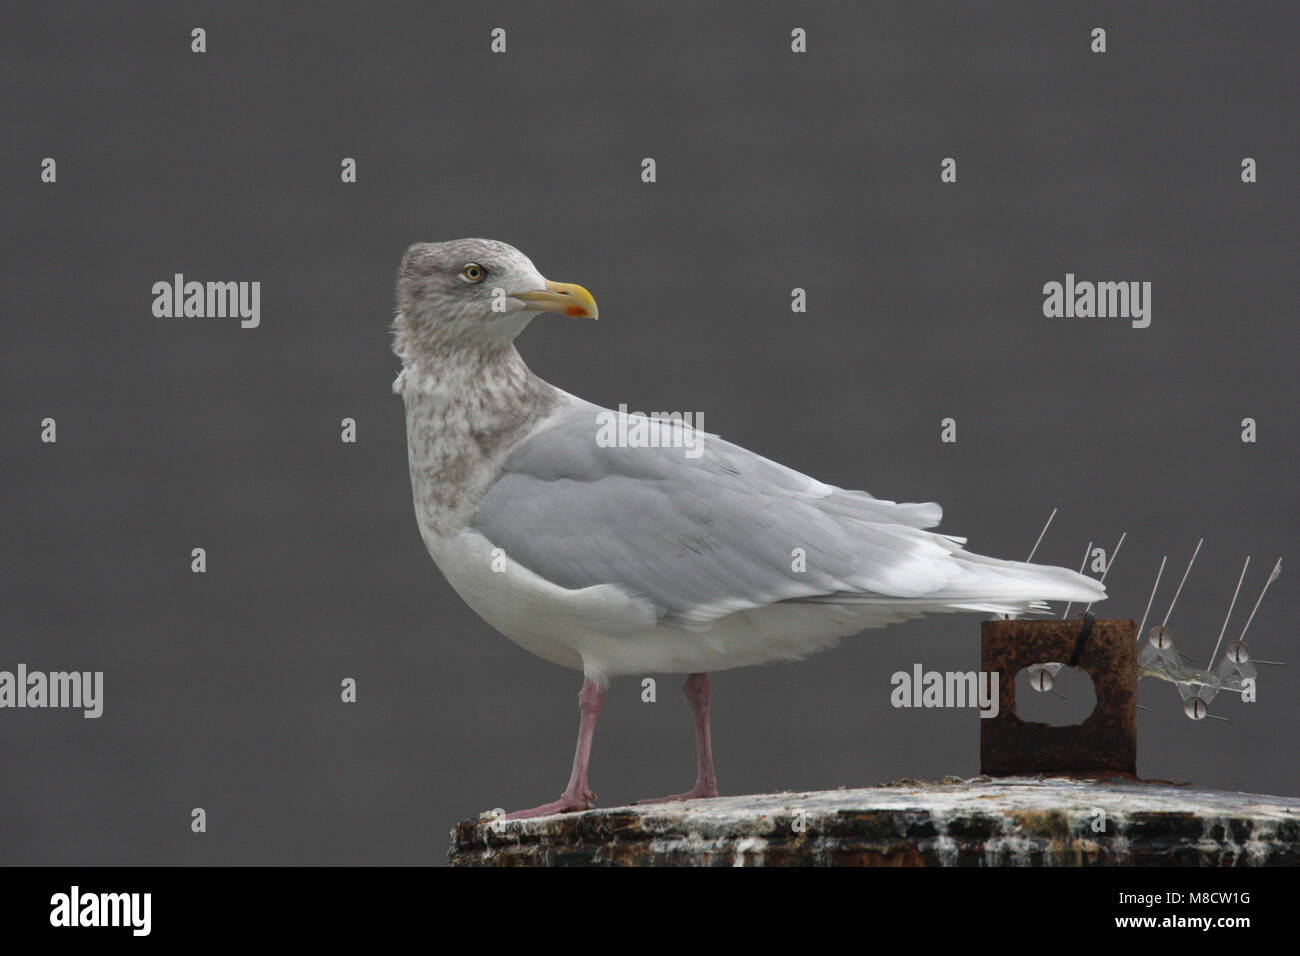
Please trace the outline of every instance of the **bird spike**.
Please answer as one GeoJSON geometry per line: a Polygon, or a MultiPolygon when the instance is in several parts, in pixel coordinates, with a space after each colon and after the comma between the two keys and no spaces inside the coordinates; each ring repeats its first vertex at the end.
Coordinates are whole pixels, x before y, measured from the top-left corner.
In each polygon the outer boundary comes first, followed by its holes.
{"type": "Polygon", "coordinates": [[[1238,582],[1230,603],[1229,608],[1213,651],[1207,664],[1207,669],[1212,669],[1214,661],[1217,655],[1229,622],[1250,562],[1251,557],[1247,556],[1244,563],[1238,582]]]}
{"type": "MultiPolygon", "coordinates": [[[[1140,640],[1167,562],[1167,554],[1162,559],[1138,632],[1138,639],[1141,645],[1136,663],[1138,677],[1153,677],[1175,684],[1184,703],[1184,712],[1191,719],[1227,719],[1209,714],[1209,704],[1221,691],[1235,693],[1247,700],[1253,700],[1254,682],[1258,673],[1256,665],[1279,663],[1255,659],[1244,642],[1244,637],[1270,585],[1280,576],[1281,557],[1275,564],[1238,639],[1228,645],[1228,651],[1216,670],[1213,665],[1223,641],[1251,559],[1246,558],[1216,645],[1205,671],[1193,666],[1192,659],[1175,647],[1171,633],[1164,623],[1152,627],[1145,642],[1140,640]],[[1245,697],[1249,688],[1251,696],[1245,697]]],[[[1165,618],[1167,622],[1203,542],[1202,538],[1193,554],[1165,618]]]]}
{"type": "Polygon", "coordinates": [[[1244,642],[1245,635],[1268,589],[1274,581],[1280,577],[1281,570],[1282,558],[1279,557],[1262,590],[1251,613],[1246,622],[1238,639],[1238,642],[1244,642]]]}
{"type": "Polygon", "coordinates": [[[1149,600],[1138,628],[1137,635],[1137,639],[1141,640],[1145,623],[1149,615],[1167,560],[1167,555],[1163,555],[1149,600]]]}
{"type": "Polygon", "coordinates": [[[1170,617],[1196,558],[1204,541],[1203,536],[1199,541],[1190,560],[1163,621],[1162,626],[1167,626],[1170,617]]]}
{"type": "MultiPolygon", "coordinates": [[[[1083,559],[1078,573],[1082,574],[1086,566],[1088,557],[1092,548],[1093,542],[1090,541],[1085,549],[1083,559]]],[[[1063,619],[1067,618],[1072,602],[1073,601],[1067,603],[1065,610],[1062,616],[1063,619]]]]}
{"type": "Polygon", "coordinates": [[[1034,556],[1046,533],[1057,513],[1058,508],[1054,507],[1027,558],[1026,563],[1032,562],[1034,556]]]}

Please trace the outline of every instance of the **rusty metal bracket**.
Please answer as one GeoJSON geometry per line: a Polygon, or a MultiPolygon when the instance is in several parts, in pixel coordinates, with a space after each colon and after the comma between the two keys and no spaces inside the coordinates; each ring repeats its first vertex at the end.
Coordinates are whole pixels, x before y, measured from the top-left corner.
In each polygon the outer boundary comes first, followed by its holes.
{"type": "Polygon", "coordinates": [[[1085,633],[1085,620],[989,620],[982,624],[982,671],[999,674],[999,707],[997,716],[981,719],[981,772],[991,776],[1058,774],[1081,776],[1116,775],[1136,776],[1137,647],[1133,620],[1096,620],[1085,633]],[[1091,675],[1097,702],[1093,712],[1080,724],[1065,727],[1021,720],[1016,711],[1016,675],[1028,665],[1065,661],[1091,675]]]}

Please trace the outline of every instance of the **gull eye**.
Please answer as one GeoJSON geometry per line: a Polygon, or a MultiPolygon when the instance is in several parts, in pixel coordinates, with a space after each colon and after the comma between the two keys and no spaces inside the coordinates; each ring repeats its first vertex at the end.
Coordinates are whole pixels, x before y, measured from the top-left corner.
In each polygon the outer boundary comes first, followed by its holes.
{"type": "Polygon", "coordinates": [[[483,281],[487,274],[485,268],[477,263],[471,262],[463,266],[460,273],[461,277],[467,281],[473,283],[478,283],[483,281]]]}

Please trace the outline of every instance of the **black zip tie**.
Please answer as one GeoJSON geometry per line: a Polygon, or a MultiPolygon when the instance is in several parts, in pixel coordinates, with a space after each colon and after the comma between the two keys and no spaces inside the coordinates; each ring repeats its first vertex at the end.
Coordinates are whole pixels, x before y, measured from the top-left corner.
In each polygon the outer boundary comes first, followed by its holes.
{"type": "Polygon", "coordinates": [[[1070,659],[1067,665],[1073,668],[1076,666],[1082,654],[1085,641],[1090,634],[1095,620],[1095,614],[1090,612],[1086,613],[1070,659]]]}

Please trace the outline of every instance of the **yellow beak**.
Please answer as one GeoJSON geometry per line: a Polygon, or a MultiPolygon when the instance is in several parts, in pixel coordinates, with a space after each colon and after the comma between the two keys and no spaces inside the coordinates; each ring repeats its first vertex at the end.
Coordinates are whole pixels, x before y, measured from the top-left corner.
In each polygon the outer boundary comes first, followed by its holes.
{"type": "Polygon", "coordinates": [[[546,280],[544,290],[528,291],[512,293],[511,297],[524,301],[528,310],[544,312],[557,312],[573,317],[588,317],[594,319],[598,318],[597,304],[591,293],[580,285],[555,282],[546,280]]]}

